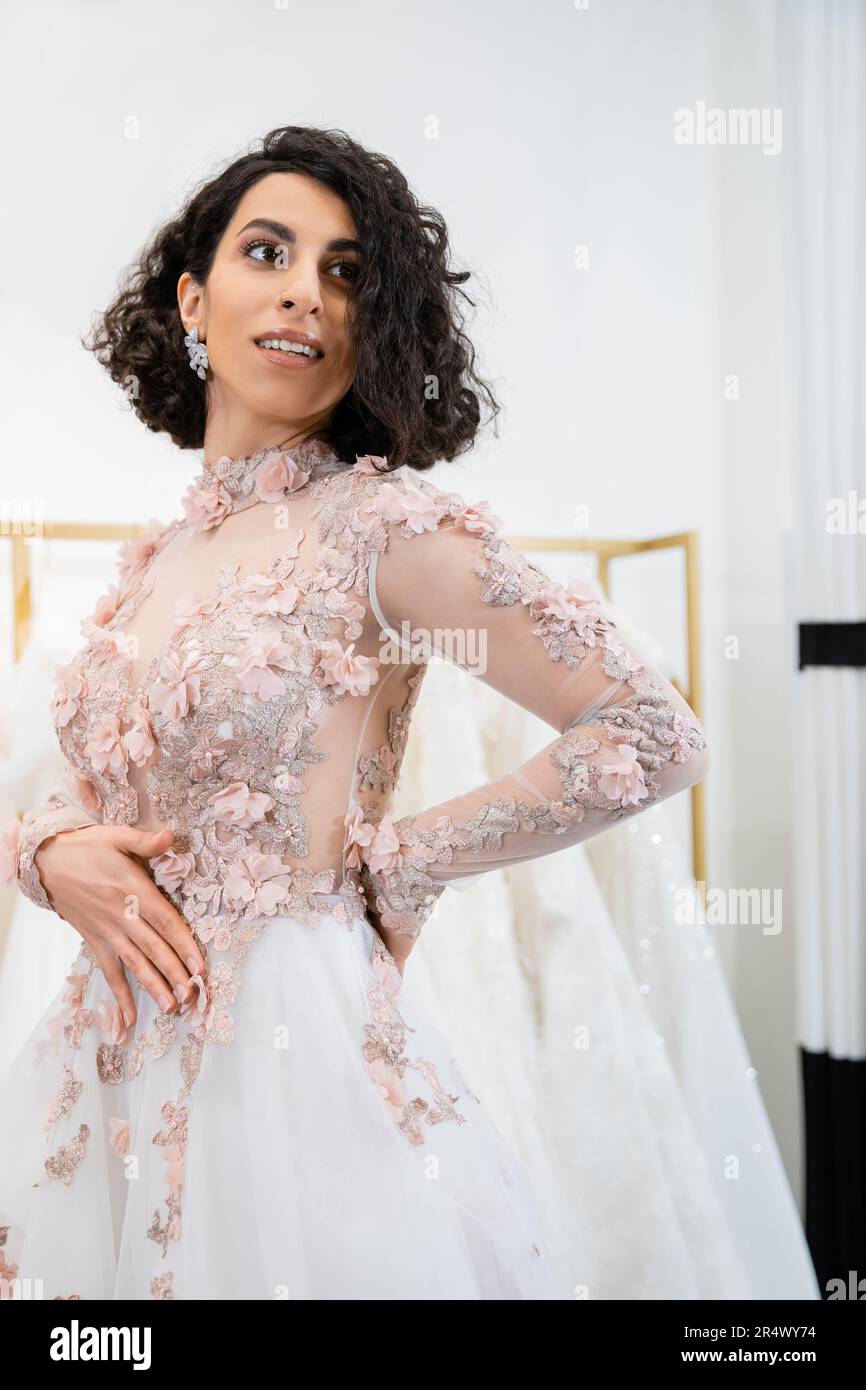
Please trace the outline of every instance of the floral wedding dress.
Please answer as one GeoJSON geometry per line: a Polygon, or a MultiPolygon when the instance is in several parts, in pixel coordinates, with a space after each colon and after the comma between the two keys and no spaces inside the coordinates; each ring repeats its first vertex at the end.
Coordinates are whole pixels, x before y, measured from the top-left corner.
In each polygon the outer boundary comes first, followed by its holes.
{"type": "Polygon", "coordinates": [[[561,1299],[575,1296],[550,1268],[536,1199],[520,1163],[465,1080],[448,1040],[413,996],[411,956],[403,979],[375,926],[418,935],[446,886],[573,845],[688,787],[707,771],[706,739],[694,712],[666,679],[630,652],[586,584],[559,585],[496,534],[502,525],[485,501],[475,504],[375,455],[344,461],[322,440],[208,464],[183,497],[183,516],[123,545],[118,578],[82,625],[85,647],[57,672],[52,714],[66,764],[63,780],[43,806],[4,828],[5,873],[34,903],[51,910],[35,854],[47,837],[95,823],[175,830],[174,847],[147,862],[152,879],[191,926],[206,964],[189,1005],[166,1013],[128,972],[138,1016],[128,1029],[91,950],[84,942],[65,983],[0,1083],[0,1295],[9,1298],[561,1299]],[[390,812],[413,709],[433,650],[541,717],[557,736],[512,773],[397,821],[390,812]]]}

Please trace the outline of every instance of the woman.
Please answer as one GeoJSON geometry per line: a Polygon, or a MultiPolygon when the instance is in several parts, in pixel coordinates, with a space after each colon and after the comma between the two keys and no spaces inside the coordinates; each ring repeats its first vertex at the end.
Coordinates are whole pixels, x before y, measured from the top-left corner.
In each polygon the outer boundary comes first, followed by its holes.
{"type": "Polygon", "coordinates": [[[569,1298],[547,1265],[538,1215],[524,1173],[460,1072],[447,1040],[417,1008],[403,970],[413,944],[447,884],[569,846],[695,783],[708,768],[704,730],[678,691],[626,647],[586,585],[558,585],[496,535],[502,524],[485,501],[471,504],[423,479],[423,471],[470,448],[480,427],[482,398],[497,409],[461,329],[442,218],[417,204],[396,166],[337,131],[279,128],[200,189],[157,236],[88,343],[148,426],[204,453],[201,473],[182,498],[182,516],[121,547],[118,577],[84,626],[84,649],[58,671],[53,717],[67,766],[64,783],[42,808],[5,828],[7,876],[74,926],[83,943],[66,984],[0,1085],[0,1219],[4,1272],[51,1298],[569,1298]],[[558,736],[512,774],[396,822],[389,813],[413,709],[431,651],[439,652],[546,720],[558,736]]]}

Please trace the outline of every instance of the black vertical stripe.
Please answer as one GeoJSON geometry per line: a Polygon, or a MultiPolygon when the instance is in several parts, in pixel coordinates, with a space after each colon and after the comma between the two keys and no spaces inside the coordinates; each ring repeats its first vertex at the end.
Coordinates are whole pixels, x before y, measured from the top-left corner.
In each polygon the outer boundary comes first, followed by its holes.
{"type": "MultiPolygon", "coordinates": [[[[814,1053],[801,1049],[805,1110],[806,1167],[806,1234],[822,1295],[826,1299],[828,1280],[840,1280],[855,1285],[866,1278],[866,1060],[833,1059],[827,1052],[814,1053]]],[[[866,1283],[855,1297],[866,1298],[866,1283]]]]}
{"type": "Polygon", "coordinates": [[[799,670],[808,667],[866,667],[866,621],[845,622],[803,622],[798,625],[799,641],[799,670]]]}

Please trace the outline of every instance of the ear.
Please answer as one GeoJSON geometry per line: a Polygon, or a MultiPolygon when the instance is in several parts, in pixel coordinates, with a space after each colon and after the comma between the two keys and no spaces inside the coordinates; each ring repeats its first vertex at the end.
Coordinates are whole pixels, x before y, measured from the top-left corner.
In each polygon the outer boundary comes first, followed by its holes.
{"type": "Polygon", "coordinates": [[[197,327],[200,341],[205,341],[207,328],[206,317],[204,310],[204,288],[196,282],[189,272],[184,271],[179,278],[177,289],[178,304],[185,333],[193,327],[197,327]]]}

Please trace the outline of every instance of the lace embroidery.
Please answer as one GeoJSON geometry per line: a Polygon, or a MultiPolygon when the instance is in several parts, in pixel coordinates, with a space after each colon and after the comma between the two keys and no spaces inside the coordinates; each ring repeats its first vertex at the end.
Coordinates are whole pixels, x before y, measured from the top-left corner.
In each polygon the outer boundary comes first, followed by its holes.
{"type": "Polygon", "coordinates": [[[47,1020],[47,1037],[38,1042],[34,1060],[39,1063],[49,1051],[58,1054],[62,1041],[68,1048],[77,1050],[80,1046],[86,1029],[96,1024],[97,1016],[94,1011],[84,1006],[84,1001],[96,964],[95,958],[87,947],[83,947],[75,963],[83,959],[86,963],[87,969],[66,975],[66,982],[69,987],[62,997],[60,1006],[56,1013],[47,1020]]]}
{"type": "Polygon", "coordinates": [[[140,1073],[149,1052],[152,1061],[157,1061],[168,1052],[178,1036],[175,1016],[158,1013],[154,1018],[149,1030],[137,1033],[128,1051],[122,1047],[118,1049],[119,1057],[114,1058],[114,1066],[123,1065],[125,1056],[124,1079],[133,1079],[140,1073]]]}
{"type": "Polygon", "coordinates": [[[60,1180],[68,1187],[85,1156],[87,1142],[90,1136],[90,1128],[85,1124],[81,1124],[77,1136],[59,1148],[56,1154],[45,1160],[44,1167],[49,1176],[60,1180]]]}
{"type": "MultiPolygon", "coordinates": [[[[601,612],[590,586],[574,586],[568,591],[550,581],[543,571],[492,533],[496,519],[462,505],[462,500],[420,484],[409,504],[395,487],[384,509],[392,523],[403,518],[402,534],[415,536],[447,519],[483,537],[483,557],[474,570],[481,582],[481,602],[497,607],[525,605],[548,658],[579,671],[591,647],[601,648],[601,669],[611,680],[631,688],[630,697],[593,713],[590,724],[577,721],[549,748],[549,758],[558,775],[559,793],[554,799],[540,796],[537,802],[492,796],[472,815],[457,822],[443,814],[431,825],[419,825],[419,816],[406,816],[395,822],[359,800],[353,807],[352,837],[359,846],[362,882],[383,926],[416,937],[446,885],[436,879],[431,867],[479,857],[479,867],[494,867],[497,854],[504,858],[503,836],[526,832],[567,837],[594,810],[604,823],[612,823],[651,804],[664,792],[658,775],[670,761],[683,762],[707,745],[702,729],[673,708],[656,676],[626,650],[612,623],[601,612]],[[412,522],[421,513],[430,524],[425,528],[412,522]]],[[[514,778],[532,792],[532,783],[518,772],[514,778]]]]}
{"type": "Polygon", "coordinates": [[[63,1079],[60,1089],[50,1098],[47,1108],[44,1124],[46,1129],[50,1129],[59,1119],[68,1114],[83,1092],[83,1083],[77,1079],[68,1064],[64,1064],[63,1073],[63,1079]]]}
{"type": "Polygon", "coordinates": [[[173,1271],[165,1271],[151,1279],[149,1287],[152,1299],[161,1299],[174,1300],[173,1281],[173,1271]]]}
{"type": "Polygon", "coordinates": [[[123,1081],[123,1064],[125,1053],[122,1045],[101,1043],[97,1051],[96,1062],[98,1079],[104,1084],[117,1085],[123,1081]]]}
{"type": "Polygon", "coordinates": [[[457,1096],[451,1096],[442,1085],[434,1064],[419,1058],[410,1058],[406,1052],[406,1034],[413,1031],[401,1017],[398,1005],[401,979],[393,959],[378,936],[374,936],[370,963],[377,981],[367,992],[372,1022],[364,1025],[366,1040],[362,1048],[368,1074],[377,1086],[392,1114],[397,1127],[413,1147],[423,1145],[425,1138],[420,1120],[432,1127],[447,1120],[462,1126],[467,1118],[456,1109],[457,1096]],[[433,1098],[432,1103],[420,1095],[409,1097],[404,1084],[408,1069],[415,1069],[427,1083],[433,1098]]]}
{"type": "Polygon", "coordinates": [[[44,802],[37,814],[23,819],[19,835],[17,871],[19,885],[23,893],[39,906],[51,911],[53,907],[44,889],[34,857],[45,840],[65,830],[80,828],[94,823],[93,817],[82,809],[63,802],[58,795],[53,795],[44,802]]]}
{"type": "Polygon", "coordinates": [[[12,1301],[14,1296],[14,1285],[18,1272],[18,1266],[17,1262],[6,1260],[6,1250],[10,1226],[0,1226],[0,1301],[12,1301]]]}

